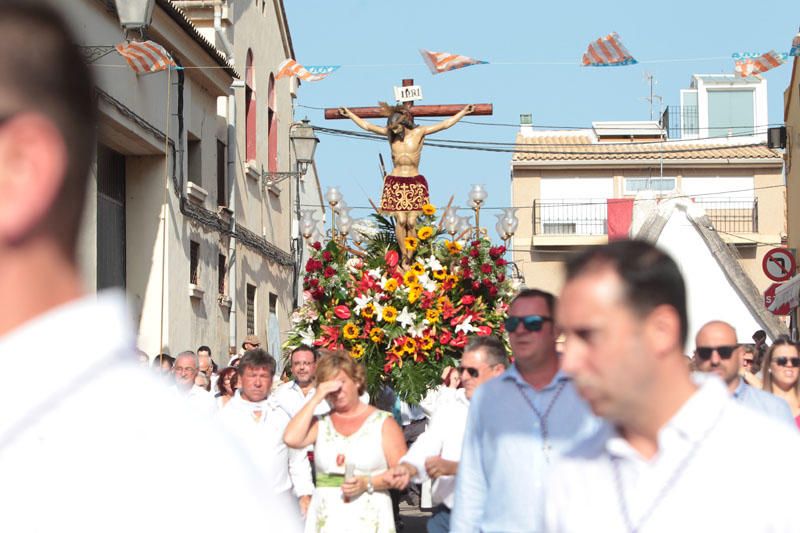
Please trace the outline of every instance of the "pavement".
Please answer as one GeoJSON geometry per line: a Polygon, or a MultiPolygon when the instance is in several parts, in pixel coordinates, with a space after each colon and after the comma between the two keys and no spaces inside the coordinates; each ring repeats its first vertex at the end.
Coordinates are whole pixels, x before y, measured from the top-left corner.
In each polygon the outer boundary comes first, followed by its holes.
{"type": "Polygon", "coordinates": [[[403,500],[400,505],[400,513],[404,526],[404,528],[397,533],[427,533],[426,525],[427,519],[431,516],[431,512],[426,512],[420,511],[418,506],[412,507],[403,500]]]}

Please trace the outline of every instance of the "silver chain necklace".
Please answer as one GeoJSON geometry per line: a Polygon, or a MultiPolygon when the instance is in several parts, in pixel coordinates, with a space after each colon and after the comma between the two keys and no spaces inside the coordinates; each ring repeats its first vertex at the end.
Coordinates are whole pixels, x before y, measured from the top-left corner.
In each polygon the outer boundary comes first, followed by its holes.
{"type": "Polygon", "coordinates": [[[677,482],[697,452],[721,419],[725,411],[723,407],[714,422],[707,429],[700,439],[696,441],[686,455],[677,466],[644,513],[635,525],[632,521],[625,497],[620,471],[619,458],[609,455],[614,477],[615,485],[621,512],[628,533],[638,533],[642,527],[677,482]]]}
{"type": "Polygon", "coordinates": [[[546,462],[550,462],[549,456],[551,448],[548,439],[549,432],[547,423],[549,415],[556,401],[567,384],[567,380],[562,380],[558,386],[550,402],[542,414],[524,392],[524,387],[517,383],[515,383],[520,393],[528,405],[529,405],[541,424],[542,444],[542,449],[546,462]]]}

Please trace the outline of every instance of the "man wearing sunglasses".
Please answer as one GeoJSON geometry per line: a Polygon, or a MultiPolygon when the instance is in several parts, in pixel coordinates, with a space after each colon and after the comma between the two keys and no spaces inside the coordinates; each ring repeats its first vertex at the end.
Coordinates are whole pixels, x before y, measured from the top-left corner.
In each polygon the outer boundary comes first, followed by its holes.
{"type": "Polygon", "coordinates": [[[795,427],[795,422],[788,404],[776,396],[748,384],[740,375],[741,361],[744,348],[737,343],[737,335],[735,329],[728,323],[721,321],[711,321],[702,326],[696,336],[696,347],[694,353],[694,366],[698,372],[713,374],[722,379],[733,398],[743,405],[795,427]]]}
{"type": "MultiPolygon", "coordinates": [[[[648,242],[622,240],[590,248],[568,261],[566,279],[557,316],[565,338],[561,369],[572,376],[577,388],[595,412],[609,422],[602,432],[575,447],[552,469],[547,488],[545,531],[627,531],[675,532],[684,531],[787,532],[798,531],[796,480],[800,472],[800,438],[796,430],[738,404],[720,379],[707,379],[698,385],[691,377],[684,353],[688,333],[687,290],[679,267],[668,255],[648,242]],[[754,450],[762,451],[757,468],[740,468],[742,457],[750,457],[754,450]]],[[[716,348],[736,343],[734,339],[712,344],[716,348]]]]}
{"type": "Polygon", "coordinates": [[[432,533],[445,533],[450,530],[450,515],[453,507],[456,477],[459,466],[463,438],[470,401],[478,386],[502,374],[505,370],[508,362],[506,350],[502,341],[494,336],[476,337],[469,338],[462,357],[460,369],[462,388],[458,390],[453,398],[445,401],[434,413],[425,431],[411,446],[408,452],[392,470],[393,485],[401,490],[405,489],[409,482],[422,483],[429,479],[433,480],[432,499],[435,506],[433,514],[427,523],[427,532],[432,533]]]}
{"type": "MultiPolygon", "coordinates": [[[[558,333],[553,321],[556,305],[553,294],[535,289],[524,289],[510,303],[505,324],[515,362],[500,376],[481,385],[472,398],[470,406],[456,484],[456,492],[450,526],[452,532],[524,532],[540,531],[537,526],[543,512],[544,484],[550,465],[572,444],[593,434],[599,426],[599,420],[591,414],[585,402],[579,398],[571,381],[560,370],[555,344],[558,333]]],[[[462,378],[467,378],[469,373],[462,373],[462,378]]]]}

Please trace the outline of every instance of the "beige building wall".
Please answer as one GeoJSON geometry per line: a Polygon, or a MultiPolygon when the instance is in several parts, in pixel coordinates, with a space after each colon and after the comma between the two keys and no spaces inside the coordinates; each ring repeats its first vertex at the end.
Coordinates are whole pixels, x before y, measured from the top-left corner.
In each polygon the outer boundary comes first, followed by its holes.
{"type": "Polygon", "coordinates": [[[787,213],[787,220],[788,246],[800,251],[800,88],[798,84],[798,60],[796,56],[793,61],[793,69],[790,83],[785,92],[785,107],[784,118],[787,131],[786,166],[787,201],[788,208],[787,213]]]}

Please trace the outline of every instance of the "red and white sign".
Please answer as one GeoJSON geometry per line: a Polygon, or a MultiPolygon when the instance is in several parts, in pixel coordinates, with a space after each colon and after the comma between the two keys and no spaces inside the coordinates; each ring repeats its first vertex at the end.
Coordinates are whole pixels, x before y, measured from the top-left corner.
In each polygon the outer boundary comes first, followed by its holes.
{"type": "Polygon", "coordinates": [[[778,307],[774,310],[770,308],[775,298],[775,293],[778,287],[782,285],[781,283],[773,283],[764,293],[764,299],[765,307],[769,310],[776,315],[786,315],[790,314],[791,308],[788,302],[778,307]]]}
{"type": "Polygon", "coordinates": [[[773,248],[766,253],[762,262],[762,267],[765,274],[770,280],[778,282],[788,281],[794,274],[796,269],[796,265],[794,256],[790,250],[786,248],[773,248]]]}

